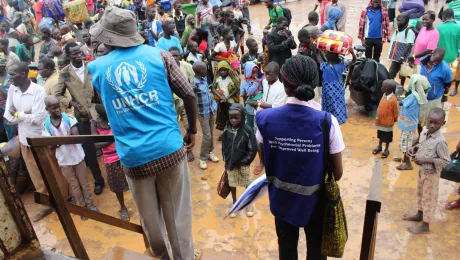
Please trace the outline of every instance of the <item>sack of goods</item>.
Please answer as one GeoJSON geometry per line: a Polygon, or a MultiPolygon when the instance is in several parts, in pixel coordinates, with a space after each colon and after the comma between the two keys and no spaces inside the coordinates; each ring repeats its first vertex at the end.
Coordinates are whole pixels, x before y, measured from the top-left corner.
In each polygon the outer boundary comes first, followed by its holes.
{"type": "Polygon", "coordinates": [[[74,0],[76,1],[69,2],[64,4],[64,10],[67,18],[74,24],[79,24],[83,23],[84,19],[89,18],[89,15],[86,4],[86,0],[74,0]]]}
{"type": "Polygon", "coordinates": [[[330,30],[325,30],[322,34],[317,40],[317,49],[322,51],[326,51],[340,54],[344,55],[348,55],[353,47],[353,37],[348,34],[343,32],[330,30]]]}

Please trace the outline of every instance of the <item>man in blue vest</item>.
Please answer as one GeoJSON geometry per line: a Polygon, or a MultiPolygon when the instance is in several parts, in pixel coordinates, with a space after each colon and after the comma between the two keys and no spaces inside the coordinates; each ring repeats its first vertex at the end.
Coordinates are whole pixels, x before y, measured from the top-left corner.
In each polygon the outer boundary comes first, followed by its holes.
{"type": "Polygon", "coordinates": [[[95,87],[101,96],[115,139],[117,150],[121,163],[124,167],[131,193],[140,215],[143,228],[149,242],[153,255],[161,259],[201,259],[201,252],[194,254],[192,235],[192,214],[189,171],[186,156],[187,149],[192,149],[195,143],[197,108],[194,92],[171,54],[158,48],[143,45],[144,39],[137,33],[135,13],[117,8],[108,8],[101,20],[90,29],[91,36],[112,49],[110,53],[97,59],[88,66],[95,87]],[[187,134],[182,138],[174,108],[173,93],[183,99],[188,119],[187,134]]]}

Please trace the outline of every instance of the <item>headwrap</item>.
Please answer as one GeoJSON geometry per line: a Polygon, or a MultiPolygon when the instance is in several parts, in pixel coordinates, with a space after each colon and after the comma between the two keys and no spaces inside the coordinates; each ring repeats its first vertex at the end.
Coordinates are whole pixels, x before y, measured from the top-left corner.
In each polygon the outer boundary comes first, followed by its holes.
{"type": "MultiPolygon", "coordinates": [[[[237,91],[237,94],[232,97],[233,98],[235,102],[239,102],[239,93],[241,81],[238,74],[235,72],[227,61],[220,61],[218,64],[216,72],[216,76],[214,78],[214,82],[212,83],[216,83],[216,81],[219,77],[219,70],[223,68],[227,69],[229,72],[228,77],[230,77],[232,84],[229,85],[228,88],[229,93],[232,93],[235,89],[236,87],[237,91]]],[[[217,90],[219,90],[219,88],[218,84],[216,84],[217,90]]]]}
{"type": "Polygon", "coordinates": [[[411,92],[415,97],[420,105],[427,104],[428,102],[425,91],[428,92],[429,89],[431,89],[431,86],[428,80],[425,76],[415,74],[410,77],[410,80],[409,85],[404,87],[405,92],[411,92]]]}
{"type": "Polygon", "coordinates": [[[328,19],[324,24],[329,30],[337,30],[337,27],[336,22],[342,17],[343,13],[341,9],[334,7],[329,10],[328,19]]]}
{"type": "Polygon", "coordinates": [[[262,90],[262,81],[264,77],[259,68],[254,62],[246,62],[243,66],[245,75],[245,79],[241,84],[241,89],[245,89],[247,93],[246,92],[247,97],[253,100],[259,100],[261,99],[263,95],[262,90]],[[254,69],[257,69],[259,73],[258,72],[257,78],[252,78],[253,73],[254,69]]]}

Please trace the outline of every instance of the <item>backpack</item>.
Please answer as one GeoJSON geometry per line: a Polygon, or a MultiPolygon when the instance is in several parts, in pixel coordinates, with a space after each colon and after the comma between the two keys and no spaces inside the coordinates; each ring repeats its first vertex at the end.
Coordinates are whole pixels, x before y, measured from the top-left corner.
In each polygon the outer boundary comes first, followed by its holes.
{"type": "Polygon", "coordinates": [[[275,15],[277,16],[276,8],[279,7],[282,9],[284,16],[288,21],[288,27],[290,26],[292,19],[292,14],[290,10],[290,9],[282,7],[283,6],[279,5],[275,7],[275,15]]]}
{"type": "Polygon", "coordinates": [[[366,108],[366,110],[371,110],[373,106],[378,105],[382,96],[381,89],[382,84],[384,80],[389,79],[389,74],[387,70],[383,64],[378,63],[372,59],[365,59],[358,59],[354,67],[351,77],[351,81],[350,88],[358,92],[362,92],[365,98],[364,104],[357,104],[360,105],[364,105],[366,108]]]}
{"type": "MultiPolygon", "coordinates": [[[[52,135],[51,130],[51,118],[49,117],[47,117],[44,123],[45,130],[51,135],[52,135]]],[[[62,123],[62,119],[71,129],[71,125],[69,117],[66,113],[61,113],[62,117],[61,123],[62,123]]]]}

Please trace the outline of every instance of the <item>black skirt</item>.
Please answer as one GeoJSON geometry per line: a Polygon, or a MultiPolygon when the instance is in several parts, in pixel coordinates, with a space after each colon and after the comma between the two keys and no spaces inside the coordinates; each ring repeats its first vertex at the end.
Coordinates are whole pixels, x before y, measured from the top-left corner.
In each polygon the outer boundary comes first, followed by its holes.
{"type": "Polygon", "coordinates": [[[378,139],[385,143],[391,143],[393,140],[393,132],[391,131],[392,132],[387,132],[378,130],[377,133],[377,135],[378,139]]]}
{"type": "Polygon", "coordinates": [[[222,103],[218,103],[217,117],[216,120],[216,129],[219,130],[223,131],[228,122],[229,118],[229,109],[231,105],[230,103],[226,102],[222,103]]]}

